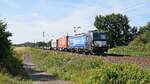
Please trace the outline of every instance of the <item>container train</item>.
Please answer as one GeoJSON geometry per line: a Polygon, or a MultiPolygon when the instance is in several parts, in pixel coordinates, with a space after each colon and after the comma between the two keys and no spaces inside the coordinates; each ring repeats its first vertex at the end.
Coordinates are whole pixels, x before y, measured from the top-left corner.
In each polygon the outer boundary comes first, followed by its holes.
{"type": "Polygon", "coordinates": [[[73,36],[64,36],[55,40],[52,40],[51,45],[51,49],[56,50],[66,51],[73,52],[81,53],[90,54],[102,54],[108,50],[107,40],[107,36],[106,32],[90,31],[87,33],[81,34],[73,36]]]}

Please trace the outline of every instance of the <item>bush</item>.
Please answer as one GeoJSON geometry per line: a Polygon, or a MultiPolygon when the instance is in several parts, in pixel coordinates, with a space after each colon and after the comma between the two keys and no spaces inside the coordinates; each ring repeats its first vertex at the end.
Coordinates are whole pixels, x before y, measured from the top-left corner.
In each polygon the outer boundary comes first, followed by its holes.
{"type": "Polygon", "coordinates": [[[11,33],[6,31],[7,26],[8,25],[1,20],[0,21],[0,56],[1,60],[7,58],[5,57],[11,56],[12,52],[11,54],[11,48],[10,47],[11,45],[10,40],[7,39],[11,36],[11,33]]]}
{"type": "Polygon", "coordinates": [[[141,69],[141,68],[136,65],[134,65],[123,63],[125,64],[110,64],[106,66],[105,66],[101,69],[96,69],[92,71],[93,73],[93,77],[92,75],[88,82],[88,84],[109,84],[107,83],[112,84],[144,84],[150,82],[149,79],[150,81],[150,73],[149,75],[148,71],[145,71],[141,69]]]}

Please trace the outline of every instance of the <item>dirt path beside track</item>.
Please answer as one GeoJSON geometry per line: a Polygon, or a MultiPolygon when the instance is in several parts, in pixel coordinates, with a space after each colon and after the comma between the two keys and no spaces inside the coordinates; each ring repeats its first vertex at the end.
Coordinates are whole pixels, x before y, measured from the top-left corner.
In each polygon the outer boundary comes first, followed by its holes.
{"type": "Polygon", "coordinates": [[[33,84],[74,84],[70,81],[66,81],[60,80],[55,76],[52,76],[47,73],[48,72],[41,71],[37,71],[33,68],[37,66],[36,65],[32,63],[32,58],[30,53],[26,53],[25,56],[23,63],[25,68],[25,69],[29,75],[30,75],[33,82],[33,84]]]}

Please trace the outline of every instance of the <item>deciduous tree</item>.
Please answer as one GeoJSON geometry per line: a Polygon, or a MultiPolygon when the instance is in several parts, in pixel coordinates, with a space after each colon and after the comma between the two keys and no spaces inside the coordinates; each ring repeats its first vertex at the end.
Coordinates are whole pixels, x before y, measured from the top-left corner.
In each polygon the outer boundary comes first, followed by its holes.
{"type": "Polygon", "coordinates": [[[118,14],[113,14],[115,13],[108,15],[104,16],[100,15],[96,16],[95,20],[94,25],[99,31],[104,31],[108,33],[108,38],[109,36],[108,42],[110,45],[110,47],[118,46],[127,45],[133,38],[133,33],[134,35],[136,31],[137,32],[136,28],[135,26],[133,30],[131,27],[130,28],[128,17],[126,15],[118,14]]]}

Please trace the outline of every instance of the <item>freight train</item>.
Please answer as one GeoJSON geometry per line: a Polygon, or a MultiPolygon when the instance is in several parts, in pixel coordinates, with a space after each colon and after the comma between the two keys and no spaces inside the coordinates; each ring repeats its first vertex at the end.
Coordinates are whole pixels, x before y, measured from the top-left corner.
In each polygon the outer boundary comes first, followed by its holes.
{"type": "Polygon", "coordinates": [[[81,34],[73,36],[64,36],[55,40],[54,39],[51,43],[51,47],[53,47],[50,49],[57,50],[65,51],[74,52],[88,54],[102,54],[108,50],[107,39],[107,34],[106,32],[90,31],[87,33],[81,34]]]}

